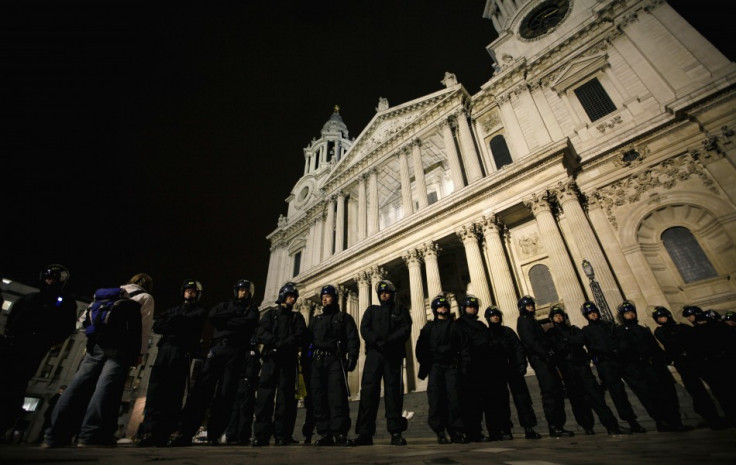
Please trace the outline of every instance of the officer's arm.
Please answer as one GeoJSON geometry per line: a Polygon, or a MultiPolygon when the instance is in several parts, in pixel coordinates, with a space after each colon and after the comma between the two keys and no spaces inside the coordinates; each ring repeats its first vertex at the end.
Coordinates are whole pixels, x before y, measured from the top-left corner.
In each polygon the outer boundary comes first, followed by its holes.
{"type": "Polygon", "coordinates": [[[410,338],[411,332],[412,321],[409,313],[407,309],[402,309],[399,318],[400,324],[398,328],[392,333],[387,337],[387,342],[404,342],[410,338]]]}
{"type": "Polygon", "coordinates": [[[262,344],[266,350],[273,348],[274,340],[274,336],[271,330],[271,322],[273,309],[265,313],[261,318],[258,325],[257,334],[257,341],[262,344]]]}
{"type": "Polygon", "coordinates": [[[534,355],[542,357],[546,357],[548,355],[548,351],[543,346],[541,342],[535,336],[534,325],[535,323],[527,318],[519,318],[517,328],[519,336],[525,350],[528,355],[534,355]]]}
{"type": "Polygon", "coordinates": [[[360,350],[360,339],[355,321],[349,314],[345,314],[344,317],[345,340],[348,357],[357,360],[360,350]]]}
{"type": "Polygon", "coordinates": [[[294,318],[293,325],[293,333],[289,336],[283,341],[283,345],[297,348],[303,346],[306,339],[306,323],[304,318],[301,313],[297,313],[292,317],[294,318]]]}
{"type": "Polygon", "coordinates": [[[377,332],[372,328],[372,319],[373,307],[368,307],[362,318],[360,328],[360,333],[362,337],[366,342],[366,344],[374,345],[381,339],[377,332]]]}

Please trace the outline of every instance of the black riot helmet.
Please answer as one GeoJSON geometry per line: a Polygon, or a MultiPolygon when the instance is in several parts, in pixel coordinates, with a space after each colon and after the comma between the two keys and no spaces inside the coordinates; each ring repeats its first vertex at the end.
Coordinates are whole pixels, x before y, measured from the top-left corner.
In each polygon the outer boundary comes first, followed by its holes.
{"type": "Polygon", "coordinates": [[[437,318],[438,308],[443,307],[447,308],[449,313],[451,307],[450,303],[445,294],[438,294],[431,302],[431,308],[434,315],[437,318]]]}
{"type": "Polygon", "coordinates": [[[383,292],[387,292],[391,294],[392,298],[395,297],[396,289],[395,285],[391,281],[387,280],[382,280],[377,283],[375,290],[380,300],[380,294],[383,292]]]}
{"type": "MultiPolygon", "coordinates": [[[[517,303],[519,313],[523,315],[523,314],[528,313],[525,306],[530,305],[534,306],[535,311],[536,307],[535,299],[528,295],[524,295],[517,303]]],[[[533,312],[528,312],[533,314],[533,312]]]]}
{"type": "Polygon", "coordinates": [[[63,290],[66,286],[69,280],[70,276],[69,270],[61,264],[50,264],[42,269],[39,274],[39,278],[42,287],[49,288],[54,288],[58,290],[63,290]],[[55,280],[50,284],[46,283],[46,279],[55,280]]]}
{"type": "Polygon", "coordinates": [[[320,298],[323,295],[331,295],[335,300],[337,297],[337,290],[334,286],[330,285],[326,285],[321,288],[320,294],[320,298]]]}
{"type": "Polygon", "coordinates": [[[617,307],[618,312],[623,318],[623,314],[627,312],[633,312],[635,315],[637,312],[636,307],[631,301],[625,300],[617,307]]]}
{"type": "Polygon", "coordinates": [[[500,325],[503,321],[503,313],[497,306],[493,305],[487,308],[484,313],[484,316],[490,325],[491,323],[491,317],[495,316],[499,316],[500,318],[499,323],[500,325]]]}
{"type": "Polygon", "coordinates": [[[299,296],[299,294],[296,283],[291,282],[287,282],[280,288],[278,296],[276,303],[279,304],[285,302],[286,296],[289,295],[293,295],[296,300],[299,296]]]}
{"type": "Polygon", "coordinates": [[[703,313],[703,311],[700,307],[691,305],[687,305],[683,307],[682,314],[684,317],[695,316],[697,317],[698,314],[703,313]]]}
{"type": "Polygon", "coordinates": [[[182,297],[184,297],[184,294],[187,289],[192,289],[196,291],[196,297],[193,299],[187,301],[191,302],[197,302],[200,300],[202,291],[203,289],[202,285],[199,281],[192,279],[187,279],[181,284],[180,291],[182,297]]]}
{"type": "Polygon", "coordinates": [[[721,314],[714,310],[710,309],[706,311],[705,310],[704,315],[705,319],[712,322],[718,322],[722,320],[722,318],[721,314]]]}
{"type": "Polygon", "coordinates": [[[568,317],[565,311],[562,306],[558,304],[555,304],[551,306],[551,307],[548,314],[548,318],[554,323],[553,317],[558,314],[559,314],[563,316],[563,321],[567,321],[568,317]]]}
{"type": "Polygon", "coordinates": [[[595,303],[591,301],[585,301],[581,306],[581,312],[586,319],[588,319],[588,315],[592,313],[597,313],[600,317],[600,311],[595,303]]]}
{"type": "Polygon", "coordinates": [[[656,322],[661,325],[658,320],[661,317],[666,317],[669,319],[665,324],[673,321],[672,313],[665,307],[661,306],[655,306],[652,312],[652,316],[655,321],[656,322]]]}
{"type": "Polygon", "coordinates": [[[467,307],[474,307],[479,310],[480,304],[479,298],[471,294],[465,296],[460,305],[462,313],[465,314],[467,307]]]}
{"type": "Polygon", "coordinates": [[[723,321],[736,321],[736,312],[732,311],[728,311],[723,318],[723,321]]]}
{"type": "Polygon", "coordinates": [[[233,288],[233,293],[235,298],[238,299],[238,293],[239,289],[245,289],[249,292],[249,296],[252,297],[254,293],[255,287],[253,283],[249,280],[245,279],[240,279],[234,283],[233,288]]]}

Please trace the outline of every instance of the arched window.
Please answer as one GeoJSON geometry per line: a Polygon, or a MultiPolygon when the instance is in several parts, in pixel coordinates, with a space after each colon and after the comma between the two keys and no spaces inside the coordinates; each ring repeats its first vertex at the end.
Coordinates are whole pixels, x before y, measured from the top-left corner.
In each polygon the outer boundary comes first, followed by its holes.
{"type": "Polygon", "coordinates": [[[531,284],[533,293],[537,303],[541,305],[554,302],[559,300],[551,275],[547,266],[542,264],[536,264],[529,271],[529,277],[531,284]]]}
{"type": "Polygon", "coordinates": [[[685,283],[690,283],[710,278],[717,277],[716,271],[697,240],[687,228],[678,226],[667,229],[662,234],[661,239],[670,257],[674,263],[685,283]]]}
{"type": "Polygon", "coordinates": [[[501,135],[497,135],[491,139],[490,144],[490,149],[497,169],[499,169],[506,165],[512,164],[512,159],[507,145],[503,136],[501,135]]]}

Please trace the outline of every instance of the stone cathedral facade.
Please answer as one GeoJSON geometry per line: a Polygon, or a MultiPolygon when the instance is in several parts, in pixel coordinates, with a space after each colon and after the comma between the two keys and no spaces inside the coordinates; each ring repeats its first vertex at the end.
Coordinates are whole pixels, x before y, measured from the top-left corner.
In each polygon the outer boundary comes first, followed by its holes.
{"type": "MultiPolygon", "coordinates": [[[[304,148],[304,172],[287,199],[288,208],[269,237],[271,251],[263,308],[271,306],[283,282],[295,281],[301,290],[297,308],[308,318],[319,310],[319,289],[326,283],[340,287],[341,308],[359,321],[367,306],[377,299],[373,286],[384,277],[397,285],[397,299],[412,310],[413,332],[405,374],[406,391],[425,388],[415,375],[414,342],[431,312],[428,304],[437,293],[448,292],[455,306],[469,292],[480,298],[483,310],[493,303],[503,311],[505,324],[516,327],[518,297],[529,293],[537,299],[540,316],[555,302],[564,305],[574,325],[584,325],[579,306],[592,299],[616,316],[616,306],[626,298],[636,303],[641,323],[653,325],[648,308],[664,304],[677,316],[685,303],[722,311],[736,308],[736,205],[736,67],[663,0],[487,0],[482,17],[490,19],[500,36],[487,47],[495,72],[476,94],[469,93],[452,73],[447,73],[435,93],[393,106],[381,98],[372,121],[353,139],[336,109],[318,136],[304,148]]],[[[361,363],[350,379],[353,393],[358,393],[361,363]]]]}

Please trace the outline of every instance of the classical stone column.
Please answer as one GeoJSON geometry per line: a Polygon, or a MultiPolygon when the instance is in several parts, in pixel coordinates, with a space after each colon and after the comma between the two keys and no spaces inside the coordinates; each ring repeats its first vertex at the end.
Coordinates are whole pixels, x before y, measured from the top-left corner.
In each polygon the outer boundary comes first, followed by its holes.
{"type": "Polygon", "coordinates": [[[410,216],[413,212],[413,206],[410,176],[409,170],[407,148],[404,148],[399,151],[398,157],[400,168],[401,192],[402,196],[403,218],[410,216]]]}
{"type": "Polygon", "coordinates": [[[421,154],[421,141],[417,139],[411,143],[412,150],[414,177],[415,175],[415,183],[417,195],[418,207],[420,210],[428,205],[428,197],[424,172],[421,154]]]}
{"type": "Polygon", "coordinates": [[[584,295],[574,268],[569,258],[567,250],[552,213],[550,204],[545,196],[535,194],[524,200],[524,204],[533,212],[538,224],[540,239],[549,255],[552,266],[551,270],[558,293],[562,300],[572,323],[580,327],[584,326],[586,322],[579,311],[573,311],[579,308],[586,299],[584,295]]]}
{"type": "Polygon", "coordinates": [[[428,297],[432,299],[442,292],[442,287],[438,263],[438,256],[441,250],[440,246],[434,242],[427,242],[422,248],[423,257],[425,264],[425,268],[427,277],[428,297]]]}
{"type": "MultiPolygon", "coordinates": [[[[342,307],[344,311],[352,316],[359,330],[360,325],[360,311],[358,301],[358,296],[347,288],[343,286],[339,286],[340,290],[340,295],[343,296],[344,307],[342,307]]],[[[355,370],[347,375],[351,393],[351,401],[359,397],[360,385],[360,363],[358,363],[355,370]]],[[[360,354],[365,351],[364,343],[361,343],[361,349],[359,352],[359,361],[360,359],[360,354]]]]}
{"type": "Polygon", "coordinates": [[[270,298],[268,297],[276,294],[278,275],[280,245],[275,241],[271,243],[270,250],[270,255],[266,281],[264,288],[264,299],[270,298]]]}
{"type": "Polygon", "coordinates": [[[368,190],[369,196],[369,200],[367,222],[368,235],[378,232],[379,228],[378,188],[377,185],[377,171],[373,168],[369,174],[368,190]]]}
{"type": "Polygon", "coordinates": [[[315,236],[315,222],[312,218],[309,222],[309,225],[306,242],[305,249],[302,261],[303,261],[303,269],[306,270],[310,268],[313,264],[312,260],[312,256],[314,248],[315,236]]]}
{"type": "Polygon", "coordinates": [[[339,192],[337,195],[337,205],[335,235],[335,253],[338,253],[344,250],[345,223],[345,196],[343,192],[339,192]]]}
{"type": "Polygon", "coordinates": [[[470,128],[467,119],[466,112],[463,110],[457,114],[458,130],[461,153],[468,181],[468,185],[482,178],[483,174],[481,168],[470,128]]]}
{"type": "MultiPolygon", "coordinates": [[[[610,262],[612,268],[626,298],[633,301],[639,306],[643,307],[648,304],[636,276],[633,272],[625,256],[602,208],[598,199],[594,195],[588,197],[588,210],[590,221],[610,262]]],[[[613,311],[618,303],[614,303],[611,309],[613,311]]]]}
{"type": "Polygon", "coordinates": [[[409,270],[410,285],[411,305],[412,329],[411,339],[412,371],[413,383],[417,390],[426,390],[426,380],[422,381],[417,378],[418,370],[418,363],[416,357],[416,344],[421,330],[427,322],[421,269],[422,261],[422,254],[420,250],[416,249],[412,249],[402,256],[409,270]]]}
{"type": "Polygon", "coordinates": [[[326,221],[323,233],[324,244],[323,251],[323,258],[329,258],[333,254],[335,219],[335,199],[333,195],[326,203],[326,221]]]}
{"type": "Polygon", "coordinates": [[[315,221],[315,238],[314,242],[315,246],[312,256],[312,264],[317,265],[321,262],[322,258],[322,249],[324,241],[323,237],[324,235],[324,231],[325,213],[323,208],[317,216],[315,221]]]}
{"type": "Polygon", "coordinates": [[[453,189],[458,190],[465,186],[464,179],[458,153],[456,147],[449,120],[446,120],[439,123],[439,127],[442,134],[450,170],[451,178],[453,182],[453,189]]]}
{"type": "MultiPolygon", "coordinates": [[[[574,241],[580,255],[576,260],[579,276],[586,276],[582,267],[582,261],[587,260],[593,267],[596,279],[599,283],[608,305],[612,309],[624,300],[600,246],[580,203],[576,185],[571,181],[564,183],[560,183],[554,192],[570,224],[570,231],[573,236],[570,240],[574,241]]],[[[592,289],[590,289],[589,297],[594,295],[592,289]]]]}
{"type": "Polygon", "coordinates": [[[482,223],[482,230],[486,252],[489,262],[489,266],[496,303],[504,314],[504,320],[507,324],[511,324],[516,321],[519,315],[517,305],[518,298],[514,284],[514,279],[509,266],[501,237],[502,229],[495,215],[485,216],[482,223]]]}
{"type": "Polygon", "coordinates": [[[480,249],[476,232],[477,227],[473,224],[469,224],[462,227],[456,231],[457,236],[462,240],[464,247],[470,275],[472,292],[475,296],[479,298],[483,310],[491,303],[490,292],[484,268],[482,255],[480,249]]]}
{"type": "Polygon", "coordinates": [[[361,174],[358,183],[358,206],[357,223],[358,227],[357,232],[357,238],[359,242],[366,237],[367,215],[367,205],[366,182],[366,178],[365,174],[361,174]]]}

